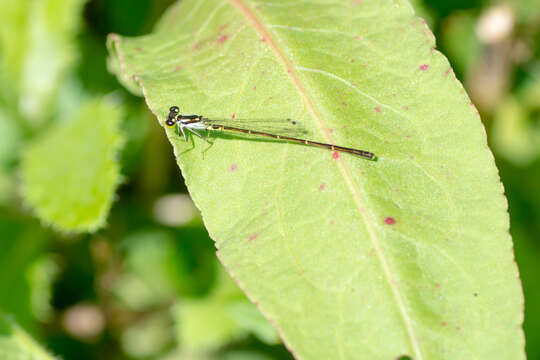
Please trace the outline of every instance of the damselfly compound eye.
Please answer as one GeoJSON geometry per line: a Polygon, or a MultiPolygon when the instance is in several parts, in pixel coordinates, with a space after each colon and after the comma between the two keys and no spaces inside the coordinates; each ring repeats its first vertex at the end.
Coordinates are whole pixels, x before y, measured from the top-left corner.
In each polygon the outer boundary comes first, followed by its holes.
{"type": "Polygon", "coordinates": [[[177,106],[171,106],[169,110],[170,110],[171,113],[175,113],[175,114],[179,113],[179,107],[177,106]]]}

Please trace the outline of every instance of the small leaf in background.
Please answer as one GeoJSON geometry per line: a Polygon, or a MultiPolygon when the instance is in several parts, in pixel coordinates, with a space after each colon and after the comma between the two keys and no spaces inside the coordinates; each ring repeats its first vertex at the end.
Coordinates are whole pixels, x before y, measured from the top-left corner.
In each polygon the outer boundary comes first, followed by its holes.
{"type": "Polygon", "coordinates": [[[191,353],[187,351],[182,351],[181,349],[177,349],[164,356],[159,358],[159,360],[268,360],[283,359],[283,357],[268,356],[264,354],[258,353],[252,350],[248,351],[241,351],[235,350],[231,351],[221,352],[217,354],[207,353],[191,353]]]}
{"type": "Polygon", "coordinates": [[[448,56],[452,59],[455,72],[463,76],[466,70],[476,63],[481,53],[481,45],[475,34],[476,16],[471,12],[465,11],[461,11],[455,13],[446,19],[442,25],[441,29],[442,33],[441,42],[448,56]]]}
{"type": "MultiPolygon", "coordinates": [[[[195,0],[185,0],[172,7],[151,34],[136,38],[109,36],[111,68],[123,82],[140,87],[150,108],[162,124],[170,106],[179,105],[182,112],[222,118],[295,118],[302,122],[315,140],[372,151],[379,156],[377,163],[297,145],[216,135],[212,146],[197,138],[187,144],[171,129],[167,131],[191,195],[218,250],[220,260],[269,320],[273,321],[285,343],[301,359],[357,358],[392,359],[406,355],[415,359],[448,358],[524,358],[523,297],[508,231],[507,203],[478,113],[443,55],[435,50],[435,37],[406,1],[327,1],[322,3],[195,0]]],[[[179,303],[180,322],[182,343],[196,348],[213,347],[237,334],[236,326],[218,314],[220,304],[183,303],[179,303]],[[219,329],[211,340],[208,321],[220,317],[219,329]]]]}
{"type": "Polygon", "coordinates": [[[495,149],[497,151],[508,160],[519,166],[526,166],[531,164],[540,154],[540,116],[538,115],[540,110],[540,81],[536,81],[535,83],[527,85],[515,96],[508,96],[497,106],[493,122],[492,135],[492,142],[495,149]]]}
{"type": "Polygon", "coordinates": [[[208,296],[200,299],[183,299],[176,306],[174,312],[174,316],[176,323],[178,341],[181,347],[189,352],[200,353],[204,353],[214,351],[233,341],[244,338],[249,332],[246,328],[237,322],[234,317],[228,312],[231,305],[244,298],[242,293],[230,278],[222,269],[220,271],[215,287],[208,296]]]}
{"type": "Polygon", "coordinates": [[[56,358],[51,355],[38,344],[27,334],[9,317],[1,313],[0,314],[0,359],[21,360],[55,360],[56,358]]]}
{"type": "Polygon", "coordinates": [[[16,126],[16,120],[11,117],[8,113],[5,108],[0,107],[0,134],[3,134],[0,138],[0,168],[5,167],[12,162],[20,146],[21,138],[20,130],[16,126]]]}
{"type": "Polygon", "coordinates": [[[228,308],[228,313],[235,321],[238,324],[245,329],[250,331],[258,337],[262,341],[271,345],[280,343],[279,337],[275,329],[271,325],[268,320],[263,317],[254,304],[246,299],[242,299],[231,302],[228,308]]]}
{"type": "Polygon", "coordinates": [[[76,50],[74,40],[76,32],[80,24],[82,8],[86,0],[42,0],[38,1],[0,1],[0,20],[3,25],[0,29],[0,42],[3,52],[2,58],[11,81],[19,94],[19,103],[18,110],[23,114],[34,121],[42,120],[58,84],[62,74],[74,60],[76,56],[76,50]]]}
{"type": "Polygon", "coordinates": [[[124,271],[115,282],[114,293],[127,307],[140,311],[151,306],[155,306],[171,300],[179,292],[177,283],[182,276],[182,264],[174,250],[174,239],[168,231],[158,230],[142,230],[128,236],[121,242],[121,249],[126,252],[124,271]]]}
{"type": "Polygon", "coordinates": [[[14,181],[12,177],[15,160],[18,156],[22,138],[20,130],[16,125],[16,120],[11,117],[5,107],[4,109],[0,102],[0,185],[0,204],[6,203],[13,195],[15,190],[14,181]]]}
{"type": "MultiPolygon", "coordinates": [[[[0,312],[9,313],[16,319],[17,323],[29,330],[33,330],[36,324],[35,319],[33,295],[36,287],[47,286],[45,282],[39,283],[39,279],[32,280],[27,276],[42,255],[48,239],[45,231],[35,221],[27,222],[22,221],[15,216],[0,211],[0,312]]],[[[50,299],[39,299],[44,302],[50,299]]]]}
{"type": "Polygon", "coordinates": [[[133,357],[150,357],[154,358],[162,352],[166,347],[172,345],[173,339],[171,330],[172,326],[168,313],[158,313],[140,319],[123,332],[121,340],[122,347],[127,354],[133,357]]]}
{"type": "Polygon", "coordinates": [[[120,181],[120,170],[117,159],[123,140],[119,127],[122,116],[121,109],[105,100],[96,100],[85,104],[75,116],[72,123],[56,127],[30,146],[23,156],[22,167],[23,196],[25,201],[42,221],[62,231],[73,232],[95,231],[104,225],[108,213],[113,201],[116,188],[120,181]]]}
{"type": "Polygon", "coordinates": [[[28,268],[27,275],[28,281],[30,285],[30,297],[32,313],[36,318],[43,322],[48,321],[53,314],[53,309],[51,305],[53,283],[60,271],[59,266],[52,255],[44,255],[35,260],[33,264],[28,268]]]}

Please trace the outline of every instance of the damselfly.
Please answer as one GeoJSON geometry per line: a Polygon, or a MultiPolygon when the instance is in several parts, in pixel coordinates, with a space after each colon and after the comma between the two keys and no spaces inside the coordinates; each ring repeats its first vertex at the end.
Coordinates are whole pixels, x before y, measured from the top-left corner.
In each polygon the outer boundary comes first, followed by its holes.
{"type": "MultiPolygon", "coordinates": [[[[168,116],[166,122],[167,126],[172,127],[176,125],[178,134],[183,136],[187,143],[188,140],[187,135],[184,129],[189,131],[202,138],[199,130],[213,131],[212,130],[236,132],[251,135],[267,137],[294,143],[302,144],[315,147],[352,154],[370,160],[375,160],[376,157],[374,153],[367,151],[330,144],[303,139],[285,135],[281,135],[269,132],[252,129],[248,129],[249,122],[230,120],[226,121],[220,120],[215,120],[206,118],[201,115],[185,115],[179,114],[179,108],[175,106],[170,107],[168,116]]],[[[287,119],[287,124],[291,126],[296,125],[296,121],[287,119]]]]}

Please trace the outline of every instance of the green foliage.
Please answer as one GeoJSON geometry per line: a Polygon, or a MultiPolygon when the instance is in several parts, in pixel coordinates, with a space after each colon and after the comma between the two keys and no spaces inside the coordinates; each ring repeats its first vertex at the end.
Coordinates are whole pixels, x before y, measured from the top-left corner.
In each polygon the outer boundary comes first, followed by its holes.
{"type": "Polygon", "coordinates": [[[441,41],[445,48],[448,55],[452,57],[455,71],[462,74],[474,64],[477,62],[481,54],[481,45],[475,35],[475,31],[476,17],[470,12],[457,12],[446,20],[443,26],[442,38],[441,41]]]}
{"type": "MultiPolygon", "coordinates": [[[[399,346],[405,326],[397,322],[394,287],[400,293],[421,350],[439,346],[423,358],[454,358],[494,343],[493,354],[474,354],[479,358],[520,358],[512,351],[519,336],[515,270],[509,269],[510,243],[503,239],[500,188],[482,138],[482,129],[459,85],[446,65],[435,49],[432,35],[402,0],[360,0],[301,3],[297,2],[189,1],[163,12],[176,0],[0,0],[0,265],[0,313],[0,351],[0,358],[40,358],[34,339],[62,359],[267,360],[301,358],[345,356],[361,346],[369,347],[368,359],[399,346]],[[112,154],[125,179],[119,188],[98,181],[106,225],[89,234],[86,229],[54,231],[25,196],[27,154],[62,131],[71,136],[45,148],[40,167],[69,159],[71,154],[52,155],[59,145],[73,141],[78,149],[104,129],[98,113],[84,132],[77,119],[90,105],[103,102],[107,118],[114,113],[123,119],[111,120],[111,138],[125,138],[120,151],[92,149],[93,160],[112,154]],[[218,240],[219,255],[256,305],[246,299],[216,259],[215,246],[189,198],[160,123],[174,102],[185,112],[222,117],[294,117],[310,131],[306,137],[376,151],[380,160],[374,164],[344,154],[336,162],[326,150],[220,133],[210,138],[213,146],[197,139],[187,144],[170,132],[188,184],[213,238],[218,240]],[[380,270],[379,251],[365,241],[365,229],[372,224],[393,279],[380,270]],[[153,35],[129,40],[110,33],[134,36],[150,33],[154,22],[163,16],[153,35]],[[257,16],[259,28],[237,7],[243,4],[257,16]],[[274,322],[288,346],[281,344],[276,331],[258,309],[274,322]],[[361,199],[365,213],[350,203],[361,199]],[[390,107],[377,106],[363,93],[390,107]],[[317,353],[306,357],[305,344],[317,353]],[[499,339],[505,326],[509,335],[499,339]]],[[[526,305],[524,326],[528,359],[540,359],[540,191],[540,145],[538,134],[540,32],[538,0],[494,1],[409,0],[415,11],[436,34],[437,48],[444,53],[481,114],[508,199],[514,244],[526,305]]],[[[72,205],[73,191],[58,191],[64,179],[51,170],[43,180],[33,178],[34,189],[51,185],[50,177],[56,177],[54,201],[82,218],[88,210],[72,205]]],[[[72,160],[70,177],[92,165],[72,160]]],[[[391,359],[418,359],[406,350],[391,359]]],[[[88,184],[77,190],[89,197],[88,184]]]]}
{"type": "Polygon", "coordinates": [[[55,358],[42,348],[27,334],[8,317],[4,314],[0,313],[0,359],[21,360],[53,360],[55,358]]]}
{"type": "Polygon", "coordinates": [[[522,166],[531,164],[537,158],[540,153],[540,81],[536,81],[535,83],[529,84],[523,88],[521,92],[516,95],[510,95],[499,104],[496,110],[493,127],[493,142],[495,149],[499,151],[504,157],[516,164],[522,166]]]}
{"type": "Polygon", "coordinates": [[[28,269],[27,276],[31,291],[30,295],[32,314],[38,319],[42,321],[48,321],[53,314],[53,308],[51,304],[53,284],[60,270],[58,265],[52,256],[43,256],[40,258],[36,259],[28,269]]]}
{"type": "Polygon", "coordinates": [[[203,299],[184,300],[176,306],[175,311],[177,326],[177,334],[179,341],[183,348],[192,353],[208,353],[236,340],[244,338],[250,331],[258,335],[260,339],[270,343],[276,343],[277,337],[275,332],[254,306],[246,300],[228,275],[221,272],[215,287],[209,295],[203,299]]]}
{"type": "Polygon", "coordinates": [[[118,129],[122,114],[118,108],[106,100],[88,102],[77,113],[70,124],[56,127],[32,144],[24,154],[22,165],[23,195],[28,205],[31,206],[40,219],[62,231],[94,231],[105,224],[105,219],[112,204],[114,191],[120,180],[119,167],[116,157],[123,141],[118,129]]]}
{"type": "Polygon", "coordinates": [[[52,98],[59,84],[59,80],[68,67],[73,61],[76,53],[74,47],[73,36],[80,23],[80,14],[85,0],[33,0],[31,1],[1,1],[0,6],[0,19],[3,25],[0,29],[0,46],[2,50],[2,61],[9,76],[9,86],[17,94],[18,106],[10,105],[17,109],[33,123],[43,120],[49,112],[52,98]]]}
{"type": "Polygon", "coordinates": [[[129,235],[124,239],[122,244],[126,252],[124,274],[116,281],[115,293],[124,304],[133,309],[140,310],[150,306],[155,306],[161,302],[181,292],[178,284],[181,278],[187,275],[182,272],[182,264],[175,250],[175,239],[170,233],[159,230],[146,230],[129,235]]]}
{"type": "Polygon", "coordinates": [[[46,234],[33,222],[23,222],[13,216],[2,212],[0,218],[0,232],[1,236],[0,247],[0,312],[10,313],[16,317],[18,323],[28,329],[33,327],[32,310],[32,295],[35,291],[35,287],[27,275],[35,265],[45,246],[46,234]]]}
{"type": "MultiPolygon", "coordinates": [[[[436,50],[432,33],[405,2],[364,1],[353,3],[329,2],[324,4],[185,1],[171,9],[150,35],[137,38],[109,37],[110,67],[129,88],[140,87],[152,112],[163,122],[170,105],[178,104],[183,113],[200,113],[209,117],[292,117],[305,125],[312,139],[375,151],[380,161],[369,162],[344,154],[336,158],[329,152],[297,145],[217,135],[211,147],[198,138],[188,145],[172,130],[167,131],[192,198],[201,210],[207,229],[216,243],[220,259],[241,286],[279,330],[283,339],[299,358],[314,359],[368,357],[386,359],[408,354],[415,359],[439,358],[442,353],[451,358],[523,358],[522,295],[512,251],[506,202],[480,119],[445,58],[436,50]]],[[[223,334],[231,334],[231,326],[222,316],[218,322],[223,334]]],[[[192,327],[186,336],[198,333],[192,327]]]]}
{"type": "Polygon", "coordinates": [[[242,329],[230,316],[227,312],[227,305],[226,301],[218,296],[211,296],[202,300],[187,300],[182,302],[178,307],[176,313],[178,320],[178,339],[183,348],[190,352],[196,352],[203,353],[213,351],[232,341],[238,340],[247,335],[247,332],[242,329]]]}
{"type": "Polygon", "coordinates": [[[13,181],[8,175],[16,154],[19,150],[21,139],[20,129],[15,124],[14,120],[7,111],[0,106],[0,134],[3,134],[0,137],[0,204],[5,203],[10,199],[10,195],[14,192],[14,186],[13,181]]]}

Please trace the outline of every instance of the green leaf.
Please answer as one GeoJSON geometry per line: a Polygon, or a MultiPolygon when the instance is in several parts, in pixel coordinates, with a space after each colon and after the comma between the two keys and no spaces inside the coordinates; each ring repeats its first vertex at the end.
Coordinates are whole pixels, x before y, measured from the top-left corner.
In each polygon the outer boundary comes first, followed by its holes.
{"type": "MultiPolygon", "coordinates": [[[[31,330],[35,327],[34,304],[33,298],[35,287],[38,284],[27,276],[31,271],[35,263],[42,255],[47,239],[45,231],[34,221],[21,221],[20,216],[12,215],[3,211],[0,214],[0,232],[1,236],[0,245],[0,312],[6,312],[15,317],[18,323],[26,329],[31,330]]],[[[40,299],[45,302],[50,299],[40,299]]]]}
{"type": "Polygon", "coordinates": [[[474,69],[478,62],[482,54],[482,45],[476,35],[475,28],[477,20],[477,15],[472,12],[460,11],[452,14],[445,20],[444,25],[441,29],[442,31],[441,42],[458,73],[464,75],[467,69],[474,69]]]}
{"type": "Polygon", "coordinates": [[[19,129],[15,126],[16,122],[0,105],[0,134],[3,134],[0,138],[0,167],[3,167],[9,164],[16,156],[20,147],[21,139],[21,135],[19,129]]]}
{"type": "Polygon", "coordinates": [[[60,272],[60,268],[52,255],[48,254],[49,255],[43,255],[34,261],[27,271],[27,278],[30,285],[30,299],[33,316],[43,322],[50,320],[54,313],[54,310],[51,304],[53,287],[54,283],[60,272]]]}
{"type": "Polygon", "coordinates": [[[493,146],[496,151],[514,164],[522,166],[526,166],[530,164],[537,158],[540,153],[540,128],[539,124],[540,116],[538,112],[540,106],[540,81],[536,81],[535,83],[527,84],[517,96],[513,95],[509,95],[499,103],[496,109],[493,122],[492,135],[493,146]]]}
{"type": "MultiPolygon", "coordinates": [[[[15,193],[15,183],[13,175],[13,165],[19,153],[22,138],[20,130],[17,126],[17,122],[15,118],[10,115],[2,105],[0,100],[0,134],[2,134],[0,138],[0,203],[7,203],[15,193]]],[[[0,74],[0,82],[2,80],[0,74]]]]}
{"type": "Polygon", "coordinates": [[[23,156],[22,165],[23,198],[41,220],[63,231],[94,231],[103,226],[113,200],[115,190],[120,180],[120,172],[116,157],[124,140],[118,127],[122,116],[120,108],[104,100],[89,102],[82,107],[71,123],[57,127],[30,146],[23,156]]]}
{"type": "Polygon", "coordinates": [[[173,340],[171,335],[170,326],[170,320],[167,313],[159,313],[149,315],[139,320],[122,332],[121,337],[121,342],[123,350],[133,358],[154,358],[166,348],[173,340]]]}
{"type": "Polygon", "coordinates": [[[127,236],[122,243],[122,251],[126,253],[125,259],[124,272],[115,282],[114,293],[125,305],[140,312],[146,308],[164,303],[175,297],[178,293],[177,284],[175,280],[179,278],[181,273],[179,270],[181,263],[175,255],[174,246],[175,239],[172,235],[161,230],[144,230],[127,236]]]}
{"type": "Polygon", "coordinates": [[[373,151],[380,158],[375,162],[300,145],[216,133],[212,146],[197,138],[187,144],[171,128],[167,132],[193,200],[200,209],[210,235],[215,240],[220,259],[244,291],[277,328],[284,341],[298,359],[393,359],[407,355],[417,360],[439,358],[524,359],[523,298],[508,229],[507,204],[480,118],[443,55],[436,51],[433,35],[405,1],[258,2],[243,0],[227,2],[186,0],[171,9],[152,34],[134,39],[110,35],[111,59],[119,77],[141,87],[149,106],[163,124],[170,105],[179,105],[183,114],[195,113],[211,117],[293,118],[302,122],[311,134],[310,139],[373,151]]]}
{"type": "Polygon", "coordinates": [[[21,360],[52,360],[56,359],[46,351],[18,326],[7,316],[0,313],[0,359],[21,360]]]}
{"type": "Polygon", "coordinates": [[[174,311],[177,324],[177,335],[181,348],[189,352],[202,353],[213,351],[231,342],[245,337],[248,333],[248,329],[237,321],[238,316],[232,313],[230,310],[232,306],[243,300],[243,297],[238,288],[226,274],[222,271],[219,275],[217,281],[216,286],[208,297],[200,299],[184,299],[176,306],[174,311]]]}
{"type": "Polygon", "coordinates": [[[238,324],[243,328],[254,333],[261,341],[271,345],[279,343],[279,339],[278,335],[267,320],[262,316],[253,303],[250,302],[246,299],[242,299],[231,302],[228,307],[228,315],[238,324]]]}
{"type": "Polygon", "coordinates": [[[82,7],[86,0],[23,0],[19,1],[0,1],[0,20],[3,25],[0,29],[0,64],[5,64],[5,69],[10,76],[11,86],[19,95],[19,111],[35,120],[42,118],[57,87],[62,74],[75,58],[75,47],[74,36],[80,23],[82,7]]]}

